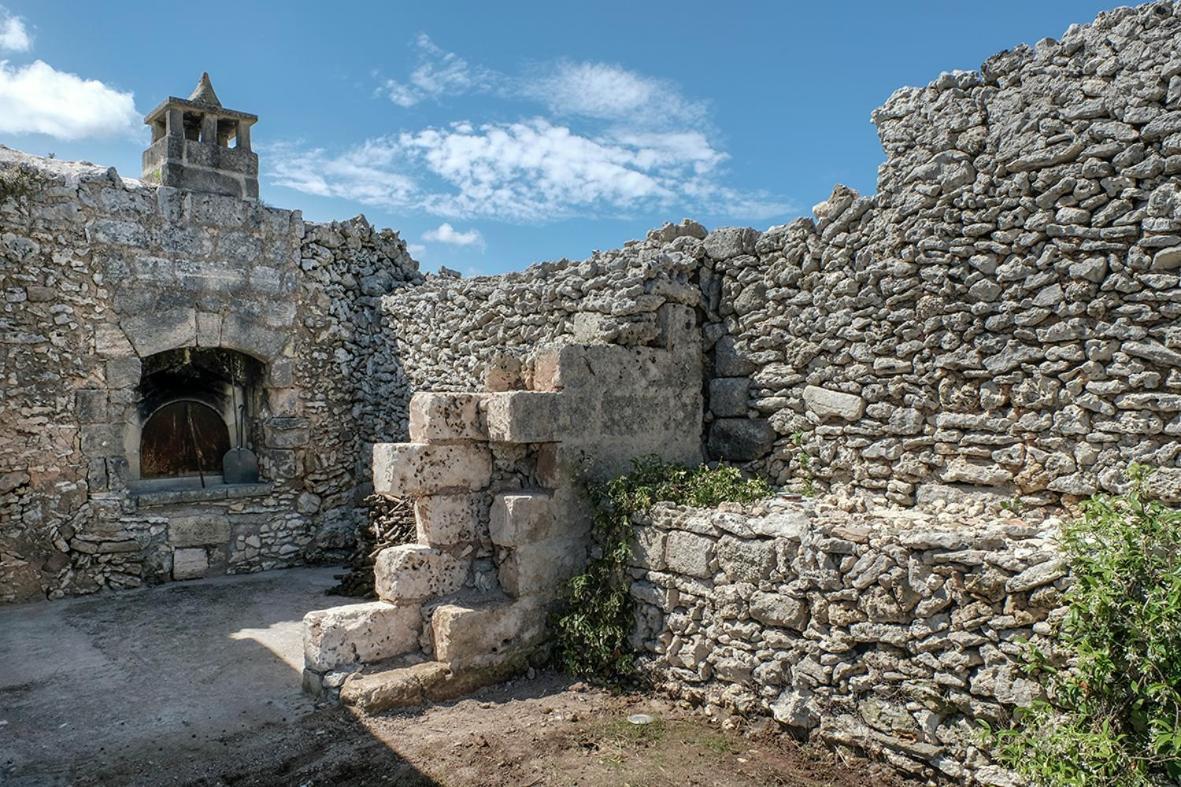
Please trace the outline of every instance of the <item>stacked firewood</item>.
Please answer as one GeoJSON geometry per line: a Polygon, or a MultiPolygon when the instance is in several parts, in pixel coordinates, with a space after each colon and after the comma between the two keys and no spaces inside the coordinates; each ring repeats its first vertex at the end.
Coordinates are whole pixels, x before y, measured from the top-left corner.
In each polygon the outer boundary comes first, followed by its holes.
{"type": "Polygon", "coordinates": [[[416,531],[413,502],[408,499],[371,495],[364,502],[368,512],[368,523],[359,530],[356,548],[350,558],[350,570],[340,577],[340,584],[328,590],[327,594],[367,598],[375,598],[373,569],[376,557],[381,551],[389,547],[414,542],[416,531]]]}

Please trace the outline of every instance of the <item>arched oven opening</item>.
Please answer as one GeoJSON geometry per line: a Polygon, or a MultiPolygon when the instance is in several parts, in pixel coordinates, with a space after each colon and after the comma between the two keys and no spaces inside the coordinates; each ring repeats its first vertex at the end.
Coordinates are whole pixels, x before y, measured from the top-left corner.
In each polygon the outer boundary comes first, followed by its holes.
{"type": "Polygon", "coordinates": [[[251,448],[256,444],[264,367],[259,361],[241,353],[226,349],[183,348],[145,357],[138,394],[137,419],[128,437],[131,473],[144,486],[155,488],[188,488],[258,480],[251,448]],[[243,476],[243,462],[248,466],[243,476]]]}

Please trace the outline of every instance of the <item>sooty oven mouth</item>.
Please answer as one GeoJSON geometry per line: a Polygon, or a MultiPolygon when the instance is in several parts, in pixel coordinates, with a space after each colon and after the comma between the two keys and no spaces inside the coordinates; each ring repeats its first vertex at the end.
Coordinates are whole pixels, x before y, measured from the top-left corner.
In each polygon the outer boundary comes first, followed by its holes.
{"type": "Polygon", "coordinates": [[[144,360],[135,422],[129,440],[129,464],[138,489],[197,488],[230,483],[258,482],[258,465],[251,447],[255,444],[261,403],[260,382],[263,376],[263,364],[245,354],[223,349],[183,348],[153,355],[144,360]]]}

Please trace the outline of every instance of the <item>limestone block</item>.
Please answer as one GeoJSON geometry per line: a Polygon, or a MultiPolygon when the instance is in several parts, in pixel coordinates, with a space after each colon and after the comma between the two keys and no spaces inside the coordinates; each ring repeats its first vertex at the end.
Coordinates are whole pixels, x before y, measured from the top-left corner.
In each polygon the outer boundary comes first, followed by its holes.
{"type": "Polygon", "coordinates": [[[279,356],[287,342],[288,334],[284,331],[266,326],[245,315],[233,313],[224,315],[221,330],[221,346],[240,351],[269,362],[279,356]]]}
{"type": "Polygon", "coordinates": [[[462,587],[469,568],[468,561],[458,559],[445,552],[421,545],[402,545],[383,550],[377,557],[374,568],[375,578],[375,589],[379,598],[392,602],[411,602],[456,592],[462,587]]]}
{"type": "Polygon", "coordinates": [[[823,419],[828,418],[839,418],[849,421],[855,421],[863,415],[865,408],[865,402],[860,396],[826,389],[809,385],[803,390],[803,398],[807,409],[823,419]]]}
{"type": "Polygon", "coordinates": [[[220,314],[205,312],[197,312],[196,317],[197,333],[196,340],[199,347],[216,347],[220,345],[222,319],[220,314]]]}
{"type": "Polygon", "coordinates": [[[375,445],[373,449],[374,490],[380,494],[415,497],[462,489],[477,490],[489,485],[492,469],[492,459],[487,446],[473,443],[447,444],[388,443],[375,445]]]}
{"type": "Polygon", "coordinates": [[[499,546],[514,547],[545,539],[551,534],[553,527],[553,514],[550,495],[542,492],[514,493],[497,495],[492,505],[490,515],[490,530],[491,540],[499,546]]]}
{"type": "Polygon", "coordinates": [[[766,625],[787,628],[795,630],[803,630],[807,623],[807,606],[805,602],[777,593],[756,592],[750,599],[750,611],[751,617],[766,625]]]}
{"type": "Polygon", "coordinates": [[[228,521],[222,513],[209,513],[171,517],[168,526],[168,544],[179,547],[224,544],[230,540],[230,530],[228,521]]]}
{"type": "Polygon", "coordinates": [[[727,227],[715,230],[707,235],[704,241],[705,252],[715,260],[723,260],[743,254],[748,254],[754,251],[755,245],[762,234],[751,228],[727,227]]]}
{"type": "Polygon", "coordinates": [[[95,352],[100,355],[113,358],[125,358],[135,354],[131,344],[122,329],[116,325],[104,323],[95,324],[95,352]]]}
{"type": "Polygon", "coordinates": [[[295,416],[274,416],[263,422],[263,429],[264,443],[267,447],[280,449],[302,447],[308,444],[310,437],[310,424],[306,418],[295,416]]]}
{"type": "Polygon", "coordinates": [[[949,461],[940,474],[940,479],[945,482],[959,482],[987,486],[999,486],[1010,482],[1013,478],[1012,473],[997,465],[974,462],[968,459],[960,457],[955,457],[949,461]]]}
{"type": "Polygon", "coordinates": [[[136,314],[123,320],[121,326],[138,354],[141,358],[171,349],[196,345],[196,321],[195,310],[191,308],[160,309],[149,313],[136,314]]]}
{"type": "Polygon", "coordinates": [[[509,550],[499,566],[499,577],[503,591],[516,598],[535,596],[550,598],[556,596],[564,582],[585,564],[586,551],[584,543],[578,539],[552,539],[547,541],[528,544],[509,550]]]}
{"type": "Polygon", "coordinates": [[[1171,468],[1163,467],[1157,469],[1148,479],[1148,490],[1149,494],[1167,503],[1176,503],[1181,502],[1181,468],[1171,468]]]}
{"type": "Polygon", "coordinates": [[[140,358],[133,356],[122,358],[112,358],[106,362],[106,374],[107,386],[111,389],[128,389],[137,387],[141,381],[142,365],[140,358]]]}
{"type": "Polygon", "coordinates": [[[521,360],[513,354],[498,352],[491,357],[484,368],[483,377],[483,391],[496,392],[519,390],[525,388],[521,360]]]}
{"type": "Polygon", "coordinates": [[[204,577],[209,568],[208,556],[205,548],[179,548],[174,551],[173,560],[173,578],[177,580],[194,579],[204,577]]]}
{"type": "Polygon", "coordinates": [[[774,429],[767,419],[729,418],[718,418],[711,424],[708,439],[708,448],[711,455],[716,458],[740,462],[752,461],[761,458],[769,452],[773,446],[776,435],[774,429]]]}
{"type": "Polygon", "coordinates": [[[709,404],[711,412],[720,417],[743,416],[747,413],[750,383],[750,378],[718,378],[710,381],[709,388],[709,404]]]}
{"type": "Polygon", "coordinates": [[[495,442],[522,443],[549,443],[561,440],[561,402],[559,394],[552,392],[517,391],[492,394],[488,395],[483,403],[489,439],[495,442]]]}
{"type": "Polygon", "coordinates": [[[684,574],[694,577],[703,578],[711,577],[713,573],[709,568],[714,552],[714,543],[711,539],[698,535],[681,531],[673,531],[668,534],[665,544],[665,563],[669,573],[684,574]]]}
{"type": "Polygon", "coordinates": [[[432,495],[419,498],[415,503],[415,514],[418,543],[431,546],[449,546],[473,541],[476,537],[478,495],[465,494],[432,495]]]}
{"type": "Polygon", "coordinates": [[[733,336],[722,336],[716,343],[714,350],[714,372],[719,377],[744,377],[756,371],[757,366],[738,350],[733,336]]]}
{"type": "Polygon", "coordinates": [[[717,556],[721,569],[732,582],[746,582],[755,584],[767,578],[775,564],[775,546],[772,541],[739,539],[727,535],[718,541],[717,548],[717,556]]]}
{"type": "Polygon", "coordinates": [[[431,619],[436,659],[449,665],[454,669],[483,666],[501,660],[508,652],[519,651],[536,644],[544,634],[545,614],[544,605],[535,599],[511,600],[471,608],[455,605],[443,605],[434,610],[431,619]]]}
{"type": "Polygon", "coordinates": [[[309,612],[304,618],[304,660],[306,668],[319,671],[333,670],[359,663],[372,663],[417,650],[422,622],[421,609],[417,604],[398,606],[379,601],[335,607],[309,612]]]}
{"type": "Polygon", "coordinates": [[[432,443],[456,440],[487,440],[479,412],[480,394],[428,393],[415,393],[411,399],[409,411],[409,433],[411,441],[432,443]]]}

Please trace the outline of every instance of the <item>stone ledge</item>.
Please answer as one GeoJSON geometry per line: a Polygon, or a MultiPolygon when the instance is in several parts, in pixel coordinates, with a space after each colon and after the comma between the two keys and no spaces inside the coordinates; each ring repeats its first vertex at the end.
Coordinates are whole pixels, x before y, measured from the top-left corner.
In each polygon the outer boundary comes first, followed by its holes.
{"type": "Polygon", "coordinates": [[[275,485],[269,481],[249,484],[216,484],[204,488],[160,490],[145,488],[137,489],[135,485],[130,486],[130,495],[139,507],[149,507],[211,501],[265,496],[271,494],[275,485]]]}

